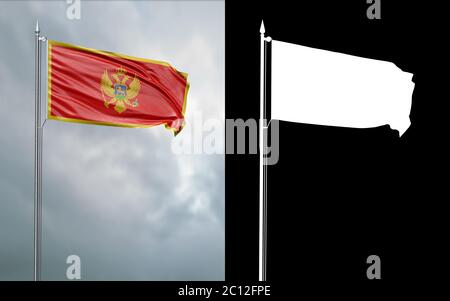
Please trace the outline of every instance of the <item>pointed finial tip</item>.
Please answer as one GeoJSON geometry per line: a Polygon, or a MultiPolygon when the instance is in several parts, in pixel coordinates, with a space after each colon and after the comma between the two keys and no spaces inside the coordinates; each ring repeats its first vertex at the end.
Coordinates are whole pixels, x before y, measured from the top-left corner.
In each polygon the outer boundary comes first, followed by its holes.
{"type": "Polygon", "coordinates": [[[261,23],[260,32],[261,34],[265,33],[265,29],[263,19],[261,23]]]}
{"type": "Polygon", "coordinates": [[[37,19],[36,24],[35,32],[38,33],[40,31],[39,27],[39,23],[37,19]]]}

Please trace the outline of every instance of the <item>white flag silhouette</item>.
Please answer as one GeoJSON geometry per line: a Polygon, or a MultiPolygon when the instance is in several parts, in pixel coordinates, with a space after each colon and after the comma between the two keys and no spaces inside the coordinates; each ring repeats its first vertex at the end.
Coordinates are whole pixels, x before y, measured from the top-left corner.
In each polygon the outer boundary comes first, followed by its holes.
{"type": "Polygon", "coordinates": [[[272,40],[272,103],[271,114],[273,119],[312,124],[358,128],[369,128],[389,124],[391,128],[399,131],[400,136],[411,126],[409,117],[413,90],[412,74],[401,71],[395,64],[389,62],[370,59],[323,50],[272,40]]]}

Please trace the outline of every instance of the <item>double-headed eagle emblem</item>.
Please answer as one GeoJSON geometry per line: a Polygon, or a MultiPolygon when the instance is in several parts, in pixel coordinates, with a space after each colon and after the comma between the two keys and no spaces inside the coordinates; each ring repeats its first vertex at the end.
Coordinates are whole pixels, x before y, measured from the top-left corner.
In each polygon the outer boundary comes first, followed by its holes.
{"type": "Polygon", "coordinates": [[[101,89],[105,107],[109,107],[110,103],[115,105],[114,109],[119,113],[126,112],[127,106],[132,107],[136,107],[139,105],[137,97],[141,87],[139,79],[134,76],[134,78],[128,86],[127,83],[131,77],[126,74],[126,70],[121,67],[116,70],[116,73],[111,76],[114,81],[113,83],[106,69],[101,78],[101,89]]]}

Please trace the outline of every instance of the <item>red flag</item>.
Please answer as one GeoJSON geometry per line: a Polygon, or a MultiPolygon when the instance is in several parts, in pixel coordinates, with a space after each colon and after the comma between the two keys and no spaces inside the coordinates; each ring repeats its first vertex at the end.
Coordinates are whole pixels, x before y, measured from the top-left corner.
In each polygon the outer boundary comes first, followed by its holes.
{"type": "Polygon", "coordinates": [[[64,121],[128,127],[148,127],[162,124],[178,133],[184,125],[184,116],[189,85],[186,73],[178,71],[169,64],[164,62],[139,58],[103,51],[48,40],[48,118],[64,121]]]}

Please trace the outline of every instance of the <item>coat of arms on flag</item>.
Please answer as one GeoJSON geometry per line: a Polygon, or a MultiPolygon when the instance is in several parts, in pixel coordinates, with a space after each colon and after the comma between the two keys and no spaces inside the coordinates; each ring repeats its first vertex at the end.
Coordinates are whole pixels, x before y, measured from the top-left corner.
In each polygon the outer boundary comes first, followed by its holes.
{"type": "Polygon", "coordinates": [[[117,68],[117,72],[112,75],[113,81],[111,79],[106,69],[101,78],[101,86],[102,94],[104,101],[104,105],[108,108],[110,104],[115,105],[114,109],[119,113],[124,112],[127,108],[127,106],[132,107],[138,107],[138,101],[137,97],[140,89],[140,81],[135,75],[133,79],[126,74],[126,70],[121,67],[117,68]],[[130,82],[128,86],[126,82],[130,82]]]}

